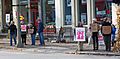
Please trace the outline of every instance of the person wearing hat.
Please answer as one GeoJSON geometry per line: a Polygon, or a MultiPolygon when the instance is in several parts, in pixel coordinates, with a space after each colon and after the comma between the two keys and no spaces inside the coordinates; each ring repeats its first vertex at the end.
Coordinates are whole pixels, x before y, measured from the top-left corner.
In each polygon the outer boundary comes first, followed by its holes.
{"type": "Polygon", "coordinates": [[[38,32],[40,40],[40,46],[45,46],[44,37],[43,33],[44,27],[42,20],[39,20],[38,25],[38,32]]]}
{"type": "Polygon", "coordinates": [[[15,24],[14,26],[14,21],[11,21],[10,30],[10,46],[14,45],[12,43],[12,38],[14,38],[14,40],[15,46],[17,44],[16,39],[17,33],[17,29],[15,24]]]}

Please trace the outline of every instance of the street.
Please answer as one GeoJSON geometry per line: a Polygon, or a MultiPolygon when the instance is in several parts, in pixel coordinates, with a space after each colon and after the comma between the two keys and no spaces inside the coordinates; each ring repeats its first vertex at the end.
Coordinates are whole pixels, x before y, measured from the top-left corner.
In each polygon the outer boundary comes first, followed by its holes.
{"type": "Polygon", "coordinates": [[[30,53],[25,53],[21,52],[23,53],[17,52],[6,52],[0,51],[0,59],[120,59],[120,55],[119,57],[117,56],[101,56],[87,55],[75,55],[73,54],[74,55],[70,54],[36,54],[32,53],[34,54],[30,53]]]}

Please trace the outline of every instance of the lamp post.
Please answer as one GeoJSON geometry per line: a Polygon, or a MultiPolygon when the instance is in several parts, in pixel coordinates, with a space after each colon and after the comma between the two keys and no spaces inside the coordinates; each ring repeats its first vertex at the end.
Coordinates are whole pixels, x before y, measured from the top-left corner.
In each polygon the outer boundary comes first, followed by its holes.
{"type": "Polygon", "coordinates": [[[38,6],[39,12],[39,16],[40,20],[44,21],[42,19],[42,11],[41,7],[42,3],[42,0],[39,0],[38,6]]]}
{"type": "Polygon", "coordinates": [[[19,19],[20,15],[20,8],[21,10],[20,5],[20,0],[18,0],[18,10],[17,8],[18,13],[17,26],[17,35],[18,43],[17,47],[19,48],[23,48],[24,46],[21,39],[21,35],[20,24],[20,17],[19,19]]]}
{"type": "Polygon", "coordinates": [[[28,8],[27,6],[28,10],[28,16],[29,14],[28,18],[29,22],[27,23],[31,23],[31,15],[30,4],[30,0],[28,0],[28,8]]]}

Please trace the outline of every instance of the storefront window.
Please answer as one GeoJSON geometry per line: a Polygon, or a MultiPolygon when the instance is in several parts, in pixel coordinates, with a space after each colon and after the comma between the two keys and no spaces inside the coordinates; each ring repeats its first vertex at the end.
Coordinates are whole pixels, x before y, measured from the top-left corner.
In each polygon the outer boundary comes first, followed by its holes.
{"type": "Polygon", "coordinates": [[[64,25],[72,25],[72,21],[71,8],[71,0],[64,0],[65,2],[65,16],[64,25]]]}
{"type": "Polygon", "coordinates": [[[55,0],[46,0],[46,24],[50,25],[49,24],[55,25],[55,0]]]}
{"type": "Polygon", "coordinates": [[[101,18],[107,17],[111,18],[112,16],[111,10],[111,6],[112,0],[96,0],[95,4],[96,12],[96,17],[98,21],[101,21],[101,18]]]}
{"type": "Polygon", "coordinates": [[[79,0],[79,18],[78,22],[81,22],[85,25],[87,25],[87,0],[79,0]]]}

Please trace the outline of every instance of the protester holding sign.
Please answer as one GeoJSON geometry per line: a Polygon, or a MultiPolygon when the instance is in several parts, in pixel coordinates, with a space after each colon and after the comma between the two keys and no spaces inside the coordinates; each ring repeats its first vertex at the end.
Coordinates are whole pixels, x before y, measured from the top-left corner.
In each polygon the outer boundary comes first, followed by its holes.
{"type": "MultiPolygon", "coordinates": [[[[80,45],[80,50],[82,51],[83,50],[83,42],[78,42],[79,45],[80,45]]],[[[83,25],[82,22],[79,22],[78,27],[83,27],[83,25]]],[[[78,37],[79,39],[80,37],[78,37]]],[[[79,33],[79,34],[81,34],[79,33]]],[[[80,36],[80,35],[79,36],[80,36]]]]}
{"type": "Polygon", "coordinates": [[[26,42],[26,38],[27,30],[27,26],[23,23],[25,22],[21,21],[21,32],[22,44],[23,42],[26,46],[27,45],[26,42]]]}
{"type": "Polygon", "coordinates": [[[96,20],[97,19],[93,20],[93,23],[91,24],[91,28],[93,41],[93,47],[94,49],[92,50],[98,50],[99,47],[98,42],[98,38],[99,26],[96,20]]]}
{"type": "Polygon", "coordinates": [[[105,18],[105,20],[102,25],[101,30],[104,40],[106,48],[106,51],[111,51],[111,36],[112,28],[111,24],[107,18],[105,18]]]}

